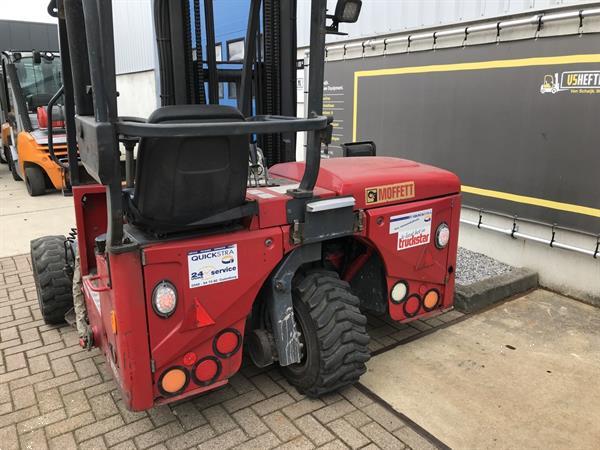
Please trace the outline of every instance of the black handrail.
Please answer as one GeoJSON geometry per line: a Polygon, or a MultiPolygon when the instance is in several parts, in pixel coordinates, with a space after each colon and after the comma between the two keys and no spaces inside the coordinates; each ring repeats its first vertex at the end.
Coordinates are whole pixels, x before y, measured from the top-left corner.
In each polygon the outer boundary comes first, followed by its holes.
{"type": "Polygon", "coordinates": [[[63,168],[68,170],[69,168],[68,164],[63,164],[56,156],[54,151],[53,134],[53,126],[52,122],[53,116],[53,108],[57,101],[63,95],[64,89],[62,85],[49,102],[47,106],[47,118],[48,124],[47,128],[48,140],[48,149],[51,159],[58,165],[63,168]]]}

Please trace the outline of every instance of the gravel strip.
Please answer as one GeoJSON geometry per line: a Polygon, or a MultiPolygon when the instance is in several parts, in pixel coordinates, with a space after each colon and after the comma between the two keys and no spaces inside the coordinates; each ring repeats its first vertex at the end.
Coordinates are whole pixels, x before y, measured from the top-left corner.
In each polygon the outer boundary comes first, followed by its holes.
{"type": "Polygon", "coordinates": [[[456,283],[462,285],[469,285],[479,281],[509,272],[514,268],[482,254],[478,253],[459,247],[458,252],[456,270],[456,283]]]}

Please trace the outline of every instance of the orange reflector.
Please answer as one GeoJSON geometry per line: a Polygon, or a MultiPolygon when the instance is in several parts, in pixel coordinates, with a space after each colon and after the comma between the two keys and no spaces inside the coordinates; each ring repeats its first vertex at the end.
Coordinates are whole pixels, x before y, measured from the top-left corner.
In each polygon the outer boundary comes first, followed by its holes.
{"type": "Polygon", "coordinates": [[[111,326],[113,334],[117,334],[117,323],[116,314],[114,310],[112,311],[111,312],[111,326]]]}
{"type": "Polygon", "coordinates": [[[169,394],[177,393],[178,391],[182,390],[185,385],[187,381],[187,375],[182,369],[178,368],[174,368],[165,373],[161,378],[161,387],[163,391],[169,394]]]}
{"type": "Polygon", "coordinates": [[[423,300],[423,305],[426,310],[430,310],[434,309],[437,305],[439,301],[439,294],[438,292],[434,290],[430,290],[425,296],[423,300]]]}

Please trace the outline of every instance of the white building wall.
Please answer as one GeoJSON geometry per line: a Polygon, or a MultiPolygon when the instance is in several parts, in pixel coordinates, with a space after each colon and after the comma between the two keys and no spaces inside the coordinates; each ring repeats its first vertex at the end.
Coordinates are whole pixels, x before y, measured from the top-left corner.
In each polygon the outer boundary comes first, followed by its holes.
{"type": "Polygon", "coordinates": [[[156,85],[155,74],[154,70],[147,70],[147,71],[116,75],[117,91],[119,92],[118,103],[118,111],[120,116],[131,116],[147,118],[157,107],[156,85]]]}
{"type": "MultiPolygon", "coordinates": [[[[340,25],[340,31],[348,33],[348,37],[328,35],[327,42],[371,37],[401,32],[489,18],[538,10],[545,10],[567,6],[580,5],[594,3],[594,0],[363,0],[361,14],[357,23],[340,25]]],[[[309,45],[310,0],[298,0],[298,47],[304,47],[309,45]]],[[[334,11],[336,0],[328,0],[328,8],[330,12],[334,11]]]]}

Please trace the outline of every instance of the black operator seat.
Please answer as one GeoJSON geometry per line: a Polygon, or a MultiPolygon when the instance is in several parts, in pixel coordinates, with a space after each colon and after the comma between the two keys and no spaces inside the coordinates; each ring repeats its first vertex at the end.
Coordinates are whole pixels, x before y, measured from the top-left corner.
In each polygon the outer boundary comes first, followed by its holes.
{"type": "MultiPolygon", "coordinates": [[[[175,137],[141,138],[138,149],[135,182],[132,196],[128,196],[128,214],[134,225],[159,233],[166,233],[210,226],[242,218],[255,212],[255,205],[245,202],[248,169],[249,135],[232,135],[213,137],[175,137]]],[[[179,105],[158,108],[149,116],[148,123],[187,123],[240,122],[245,118],[236,108],[220,105],[179,105]]]]}

